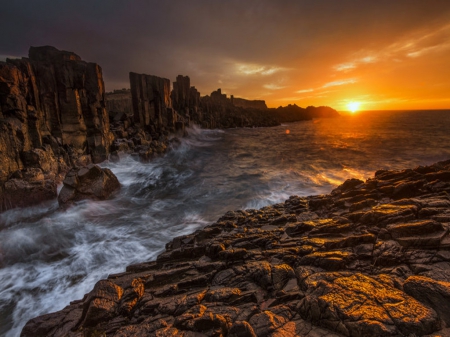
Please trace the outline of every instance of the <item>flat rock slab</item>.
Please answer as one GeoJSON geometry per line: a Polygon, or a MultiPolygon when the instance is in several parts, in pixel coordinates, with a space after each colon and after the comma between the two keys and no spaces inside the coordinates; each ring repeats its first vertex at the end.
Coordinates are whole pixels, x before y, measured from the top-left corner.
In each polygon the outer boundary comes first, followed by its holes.
{"type": "Polygon", "coordinates": [[[302,317],[319,325],[333,329],[345,335],[356,336],[377,335],[381,336],[404,335],[415,333],[421,335],[433,332],[439,327],[438,317],[434,310],[425,306],[410,296],[401,291],[362,274],[357,274],[341,277],[337,274],[316,275],[305,297],[298,305],[298,310],[302,317]]]}

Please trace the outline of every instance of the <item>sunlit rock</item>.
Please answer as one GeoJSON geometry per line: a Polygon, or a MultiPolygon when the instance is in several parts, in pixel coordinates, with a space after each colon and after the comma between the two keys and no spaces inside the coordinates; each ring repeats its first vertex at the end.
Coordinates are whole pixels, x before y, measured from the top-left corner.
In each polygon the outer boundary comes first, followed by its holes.
{"type": "MultiPolygon", "coordinates": [[[[450,162],[443,162],[413,170],[378,172],[375,177],[365,182],[352,180],[337,188],[329,195],[306,197],[291,196],[286,202],[253,210],[229,211],[214,223],[194,233],[174,238],[157,259],[128,266],[125,272],[110,276],[81,300],[74,302],[60,312],[35,318],[27,323],[22,332],[22,337],[40,335],[53,336],[99,333],[108,336],[165,335],[250,336],[437,336],[447,334],[450,321],[450,236],[448,232],[450,220],[449,202],[450,184],[443,180],[429,185],[417,183],[413,198],[392,199],[395,188],[405,180],[411,183],[422,181],[427,174],[439,174],[450,169],[450,162]],[[365,197],[377,202],[361,208],[352,206],[361,202],[365,197]]],[[[93,165],[67,175],[65,182],[66,191],[75,190],[82,180],[99,175],[101,170],[93,165]]]]}
{"type": "Polygon", "coordinates": [[[413,298],[394,288],[390,287],[362,274],[357,274],[347,277],[340,277],[335,274],[330,276],[324,275],[316,279],[316,286],[308,291],[304,299],[300,301],[297,308],[302,317],[317,324],[337,331],[345,335],[366,336],[396,335],[401,334],[407,335],[414,333],[421,335],[430,333],[439,329],[439,322],[436,313],[413,298]]]}
{"type": "MultiPolygon", "coordinates": [[[[101,68],[96,64],[82,61],[79,56],[71,52],[62,51],[50,46],[30,47],[29,58],[9,59],[5,62],[0,62],[0,196],[9,189],[4,185],[14,171],[30,168],[38,168],[42,170],[47,179],[57,183],[61,181],[65,173],[75,164],[80,156],[87,155],[96,163],[107,159],[111,141],[108,115],[106,111],[104,96],[104,86],[101,68]]],[[[22,202],[20,198],[4,198],[2,210],[34,204],[52,198],[49,194],[35,193],[22,202]]]]}

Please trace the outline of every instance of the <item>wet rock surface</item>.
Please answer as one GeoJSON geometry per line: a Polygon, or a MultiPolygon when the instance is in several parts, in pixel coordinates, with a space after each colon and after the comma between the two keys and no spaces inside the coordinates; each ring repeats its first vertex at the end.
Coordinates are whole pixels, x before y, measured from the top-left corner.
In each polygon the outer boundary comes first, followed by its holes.
{"type": "Polygon", "coordinates": [[[60,206],[67,206],[74,202],[85,199],[104,200],[110,197],[114,192],[120,188],[120,184],[117,178],[109,168],[102,168],[97,165],[90,164],[82,168],[76,167],[70,170],[66,176],[63,182],[64,185],[58,196],[58,202],[60,206]]]}
{"type": "Polygon", "coordinates": [[[177,237],[166,245],[166,250],[156,260],[128,266],[125,272],[109,276],[107,280],[102,280],[81,300],[73,302],[61,311],[31,319],[22,331],[22,336],[279,336],[429,336],[446,335],[450,321],[450,236],[448,232],[450,221],[450,161],[410,170],[377,172],[375,177],[366,181],[350,179],[327,195],[304,197],[293,196],[284,202],[256,210],[229,211],[215,223],[189,235],[177,237]],[[405,185],[416,186],[401,199],[395,191],[405,185]]]}

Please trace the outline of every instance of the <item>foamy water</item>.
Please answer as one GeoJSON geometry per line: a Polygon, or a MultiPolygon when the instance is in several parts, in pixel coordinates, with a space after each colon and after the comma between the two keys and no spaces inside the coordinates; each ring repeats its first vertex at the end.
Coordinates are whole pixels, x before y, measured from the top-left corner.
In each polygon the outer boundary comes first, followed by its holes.
{"type": "Polygon", "coordinates": [[[201,130],[193,127],[179,147],[145,165],[125,156],[118,164],[105,163],[117,176],[122,186],[121,191],[111,200],[100,202],[84,201],[64,212],[58,210],[56,201],[25,209],[7,211],[0,216],[0,336],[18,336],[24,324],[32,317],[62,309],[73,300],[82,298],[98,280],[112,273],[122,272],[128,264],[152,260],[163,250],[165,244],[175,236],[190,233],[212,222],[229,210],[256,208],[283,201],[293,194],[305,196],[330,192],[334,187],[349,178],[368,179],[377,169],[400,169],[429,164],[441,160],[450,159],[450,111],[430,111],[426,112],[369,112],[353,116],[287,124],[273,128],[218,130],[201,130]]]}

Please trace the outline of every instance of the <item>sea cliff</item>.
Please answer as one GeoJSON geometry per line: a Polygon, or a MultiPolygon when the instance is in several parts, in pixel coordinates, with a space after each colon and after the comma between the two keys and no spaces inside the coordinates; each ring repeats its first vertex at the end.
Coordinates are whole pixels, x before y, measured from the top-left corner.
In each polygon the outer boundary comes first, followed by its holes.
{"type": "Polygon", "coordinates": [[[108,158],[112,137],[109,130],[109,120],[104,98],[104,85],[101,68],[97,64],[85,62],[77,55],[70,52],[60,51],[53,47],[30,47],[29,58],[15,59],[0,63],[0,211],[19,206],[26,206],[56,197],[56,184],[61,181],[72,166],[101,162],[108,158]]]}
{"type": "Polygon", "coordinates": [[[189,235],[175,238],[166,245],[166,249],[156,260],[128,266],[124,272],[99,281],[84,298],[73,302],[61,311],[34,318],[24,327],[21,336],[279,336],[404,336],[445,335],[449,333],[450,315],[450,237],[449,233],[450,215],[450,161],[398,171],[381,170],[365,182],[355,179],[348,180],[327,195],[304,197],[292,196],[284,202],[256,210],[229,211],[214,223],[189,235]]]}
{"type": "Polygon", "coordinates": [[[194,124],[207,128],[264,127],[279,125],[289,115],[288,121],[305,120],[315,117],[336,117],[339,113],[328,107],[312,108],[317,110],[289,112],[279,113],[278,109],[267,109],[264,101],[253,101],[242,99],[229,98],[218,89],[209,96],[201,97],[197,89],[190,85],[190,77],[179,75],[171,88],[171,80],[155,76],[130,72],[130,90],[121,90],[105,95],[105,87],[101,68],[98,64],[84,61],[75,53],[56,49],[50,46],[30,47],[28,58],[12,59],[0,63],[0,212],[13,208],[33,205],[57,197],[57,186],[72,167],[76,169],[107,160],[119,161],[122,154],[131,154],[137,161],[147,161],[165,152],[179,142],[175,136],[184,136],[185,127],[194,124]]]}

